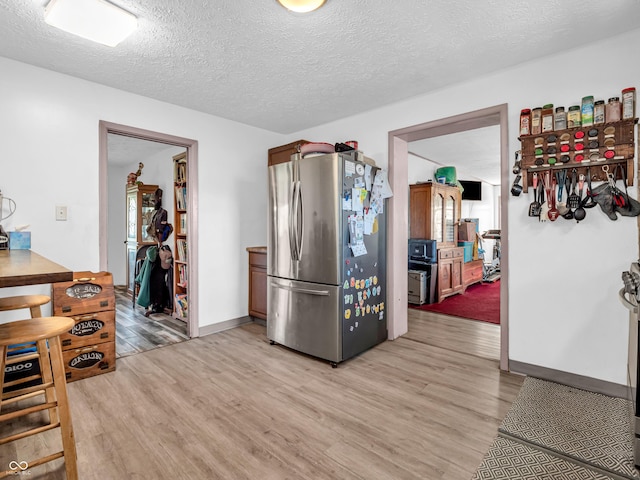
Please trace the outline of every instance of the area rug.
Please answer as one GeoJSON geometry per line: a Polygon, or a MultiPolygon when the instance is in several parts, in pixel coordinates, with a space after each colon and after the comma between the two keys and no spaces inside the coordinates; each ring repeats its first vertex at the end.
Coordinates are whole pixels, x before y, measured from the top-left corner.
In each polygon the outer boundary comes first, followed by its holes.
{"type": "Polygon", "coordinates": [[[496,324],[500,324],[500,280],[490,283],[486,283],[476,284],[468,287],[464,294],[459,294],[448,297],[439,303],[420,305],[421,306],[408,304],[412,308],[439,313],[496,324]]]}
{"type": "Polygon", "coordinates": [[[616,478],[640,479],[640,475],[634,466],[630,424],[630,402],[624,399],[612,397],[530,377],[526,377],[517,397],[498,430],[500,434],[526,443],[534,448],[539,447],[553,453],[555,452],[569,459],[612,475],[616,478]]]}
{"type": "Polygon", "coordinates": [[[497,437],[482,461],[472,480],[611,480],[616,478],[590,469],[521,443],[507,438],[497,437]]]}

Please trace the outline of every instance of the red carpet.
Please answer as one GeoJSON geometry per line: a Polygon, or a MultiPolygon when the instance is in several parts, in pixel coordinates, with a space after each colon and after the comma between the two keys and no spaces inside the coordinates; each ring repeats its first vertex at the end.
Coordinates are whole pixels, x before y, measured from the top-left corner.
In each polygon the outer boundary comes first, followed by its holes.
{"type": "Polygon", "coordinates": [[[429,311],[496,324],[500,324],[500,280],[493,283],[476,284],[469,287],[464,294],[455,295],[444,299],[441,303],[427,304],[420,306],[409,304],[409,307],[417,309],[429,311]]]}

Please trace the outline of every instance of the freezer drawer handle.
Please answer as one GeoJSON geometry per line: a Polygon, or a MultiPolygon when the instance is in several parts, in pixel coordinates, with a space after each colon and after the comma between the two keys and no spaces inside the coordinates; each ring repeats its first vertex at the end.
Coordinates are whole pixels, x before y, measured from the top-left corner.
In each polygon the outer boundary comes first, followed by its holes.
{"type": "Polygon", "coordinates": [[[272,282],[271,285],[273,287],[279,288],[298,293],[303,293],[312,295],[325,296],[329,296],[329,291],[325,290],[319,291],[321,290],[316,290],[300,288],[285,286],[272,282]]]}

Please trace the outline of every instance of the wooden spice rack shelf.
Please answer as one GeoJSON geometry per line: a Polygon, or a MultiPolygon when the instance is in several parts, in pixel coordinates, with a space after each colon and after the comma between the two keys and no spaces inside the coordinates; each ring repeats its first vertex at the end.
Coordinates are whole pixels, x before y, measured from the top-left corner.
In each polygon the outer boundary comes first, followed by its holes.
{"type": "Polygon", "coordinates": [[[613,122],[590,126],[585,126],[524,136],[520,136],[521,146],[521,173],[523,181],[523,192],[528,193],[528,188],[532,183],[532,173],[564,169],[576,169],[578,174],[587,174],[588,166],[591,176],[591,180],[595,182],[607,180],[607,176],[601,167],[605,165],[610,165],[610,173],[614,173],[617,165],[622,165],[628,187],[634,184],[635,139],[634,135],[635,125],[639,120],[635,118],[617,122],[613,122]],[[578,154],[584,155],[583,161],[575,161],[578,154]],[[554,157],[558,161],[554,164],[550,164],[548,159],[554,157]],[[561,161],[563,154],[569,158],[565,163],[561,161]]]}

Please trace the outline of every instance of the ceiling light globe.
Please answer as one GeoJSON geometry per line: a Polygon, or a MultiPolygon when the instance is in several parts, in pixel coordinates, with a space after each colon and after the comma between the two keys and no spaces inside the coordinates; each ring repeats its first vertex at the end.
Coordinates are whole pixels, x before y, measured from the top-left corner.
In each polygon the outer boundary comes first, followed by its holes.
{"type": "Polygon", "coordinates": [[[298,13],[307,13],[316,10],[324,4],[326,0],[277,0],[280,4],[289,10],[298,13]]]}

